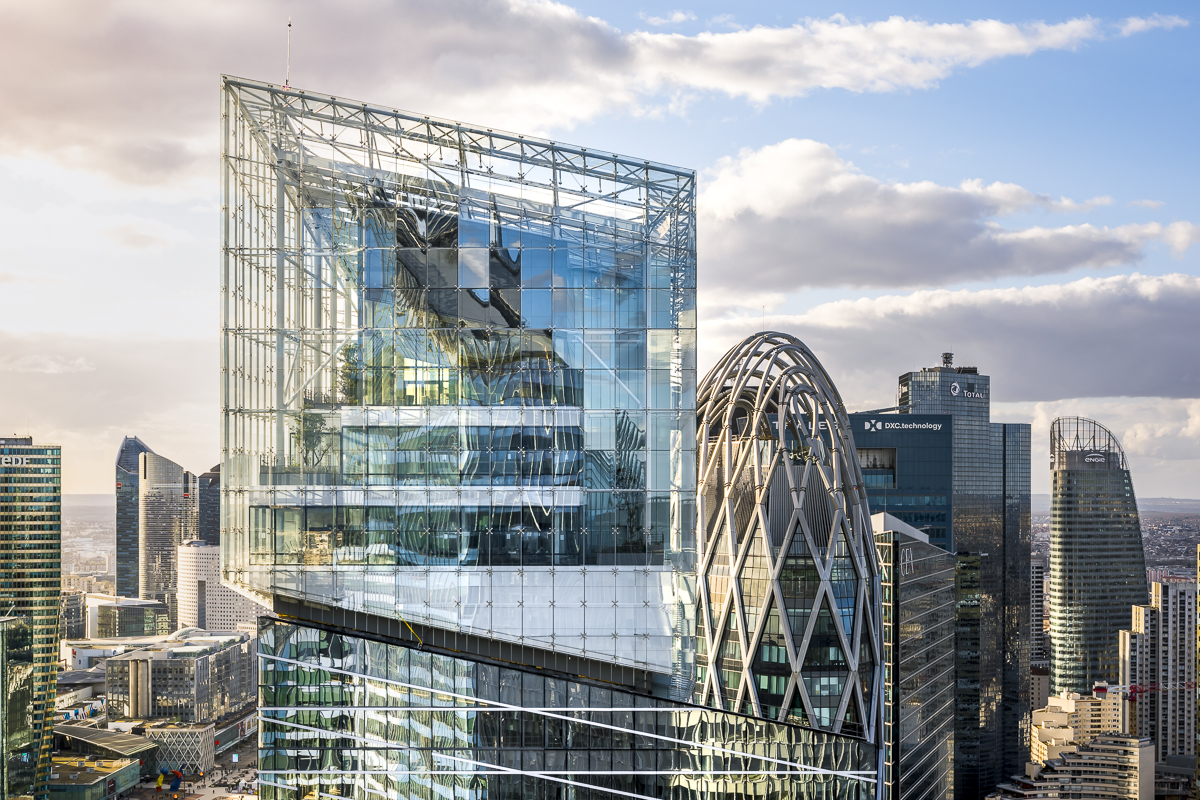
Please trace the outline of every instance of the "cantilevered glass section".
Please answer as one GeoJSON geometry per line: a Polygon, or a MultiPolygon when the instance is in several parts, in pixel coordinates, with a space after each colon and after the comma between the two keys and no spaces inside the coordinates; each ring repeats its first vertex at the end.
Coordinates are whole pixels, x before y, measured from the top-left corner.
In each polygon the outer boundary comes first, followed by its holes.
{"type": "Polygon", "coordinates": [[[240,79],[223,78],[222,536],[225,579],[267,600],[283,598],[602,660],[674,676],[680,696],[691,692],[695,493],[695,174],[688,170],[240,79]]]}
{"type": "Polygon", "coordinates": [[[881,708],[880,572],[860,467],[844,406],[831,380],[811,351],[797,339],[783,333],[768,332],[751,336],[729,352],[702,381],[698,396],[700,560],[696,702],[722,709],[793,723],[877,741],[881,708]]]}
{"type": "Polygon", "coordinates": [[[1088,692],[1095,681],[1118,682],[1120,669],[1118,638],[1122,628],[1128,627],[1131,606],[1148,604],[1148,589],[1138,510],[1126,458],[1116,436],[1099,423],[1079,416],[1054,419],[1051,429],[1052,506],[1051,510],[1050,587],[1051,692],[1088,692]]]}

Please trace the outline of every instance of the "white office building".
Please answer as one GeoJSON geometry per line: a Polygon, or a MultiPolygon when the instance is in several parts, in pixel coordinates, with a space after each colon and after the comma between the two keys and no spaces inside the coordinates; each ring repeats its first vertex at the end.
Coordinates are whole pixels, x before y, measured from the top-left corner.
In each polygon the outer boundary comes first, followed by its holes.
{"type": "Polygon", "coordinates": [[[268,614],[269,610],[220,583],[219,547],[194,539],[178,547],[178,596],[179,624],[181,628],[194,627],[212,631],[235,631],[240,624],[254,624],[258,616],[268,614]]]}

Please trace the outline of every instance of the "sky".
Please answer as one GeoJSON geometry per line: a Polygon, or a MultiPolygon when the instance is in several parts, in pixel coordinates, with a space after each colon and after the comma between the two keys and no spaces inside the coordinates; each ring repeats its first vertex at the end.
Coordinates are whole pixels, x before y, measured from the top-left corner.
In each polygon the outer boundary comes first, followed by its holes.
{"type": "Polygon", "coordinates": [[[1033,424],[1033,492],[1049,492],[1049,424],[1058,415],[1093,416],[1122,438],[1139,496],[1200,497],[1200,208],[1195,88],[1200,67],[1200,20],[1186,2],[726,2],[656,3],[586,0],[572,4],[520,0],[179,2],[46,0],[0,5],[0,337],[0,435],[15,433],[62,444],[64,493],[111,493],[113,460],[123,435],[138,435],[159,453],[199,472],[219,462],[219,75],[290,83],[295,87],[693,168],[698,172],[698,267],[700,367],[763,326],[796,334],[822,359],[851,411],[894,405],[898,374],[939,363],[943,351],[991,376],[993,420],[1033,424]]]}

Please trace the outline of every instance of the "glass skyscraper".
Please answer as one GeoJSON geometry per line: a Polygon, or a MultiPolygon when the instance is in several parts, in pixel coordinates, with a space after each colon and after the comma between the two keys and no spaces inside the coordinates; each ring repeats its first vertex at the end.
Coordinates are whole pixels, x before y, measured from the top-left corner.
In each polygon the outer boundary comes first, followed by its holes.
{"type": "MultiPolygon", "coordinates": [[[[0,540],[4,545],[0,560],[0,607],[10,616],[23,617],[26,634],[12,628],[5,644],[23,652],[27,640],[32,656],[29,711],[36,765],[35,797],[47,797],[56,692],[61,575],[61,449],[58,445],[35,444],[31,437],[0,438],[0,540]]],[[[17,658],[13,663],[27,663],[17,658]]]]}
{"type": "Polygon", "coordinates": [[[34,722],[35,675],[32,631],[27,617],[0,617],[0,688],[3,692],[0,702],[0,795],[6,799],[32,796],[47,797],[44,780],[38,787],[37,777],[40,743],[40,733],[34,722]]]}
{"type": "Polygon", "coordinates": [[[1099,423],[1079,417],[1062,417],[1052,422],[1050,440],[1052,483],[1050,547],[1050,597],[1051,693],[1058,694],[1064,691],[1087,694],[1097,680],[1117,684],[1120,668],[1118,633],[1129,626],[1131,607],[1149,603],[1146,568],[1138,511],[1130,472],[1118,438],[1099,423]]]}
{"type": "Polygon", "coordinates": [[[153,453],[146,452],[139,455],[139,509],[138,514],[139,536],[139,598],[163,603],[167,607],[170,629],[174,630],[178,619],[177,596],[178,569],[177,549],[185,542],[196,538],[198,529],[199,494],[197,477],[170,460],[153,453]]]}
{"type": "Polygon", "coordinates": [[[829,788],[830,796],[866,797],[874,792],[874,750],[867,742],[689,704],[695,680],[695,174],[689,170],[235,78],[223,78],[222,561],[225,579],[274,607],[284,619],[260,621],[260,795],[291,800],[307,796],[696,797],[715,791],[759,792],[783,779],[829,788]]]}
{"type": "Polygon", "coordinates": [[[125,436],[118,451],[115,466],[115,493],[116,501],[115,534],[116,557],[115,572],[116,581],[115,590],[117,596],[135,598],[139,596],[140,529],[139,522],[139,458],[142,453],[154,453],[151,449],[137,437],[125,436]]]}
{"type": "Polygon", "coordinates": [[[885,677],[884,739],[886,744],[885,775],[886,796],[892,800],[951,800],[953,796],[953,764],[956,717],[956,611],[957,605],[956,556],[931,543],[929,536],[887,513],[872,514],[872,524],[882,567],[882,607],[885,677]]]}
{"type": "Polygon", "coordinates": [[[899,376],[899,410],[909,413],[953,416],[953,526],[950,545],[960,557],[960,591],[979,600],[977,611],[961,600],[958,630],[958,720],[955,738],[955,797],[964,799],[982,796],[1008,775],[1021,771],[1029,756],[1029,725],[1030,425],[990,422],[990,378],[973,367],[953,367],[951,353],[944,353],[943,364],[899,376]]]}

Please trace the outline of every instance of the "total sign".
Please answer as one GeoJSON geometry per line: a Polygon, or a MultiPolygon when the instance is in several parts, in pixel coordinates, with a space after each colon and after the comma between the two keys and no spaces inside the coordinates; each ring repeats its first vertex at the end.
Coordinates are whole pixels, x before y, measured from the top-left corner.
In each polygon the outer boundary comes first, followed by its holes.
{"type": "Polygon", "coordinates": [[[966,390],[962,388],[958,382],[953,382],[950,386],[950,392],[954,397],[962,396],[968,398],[983,399],[986,397],[982,392],[966,390]]]}
{"type": "Polygon", "coordinates": [[[29,463],[29,457],[13,456],[0,456],[0,466],[27,466],[29,463]]]}

